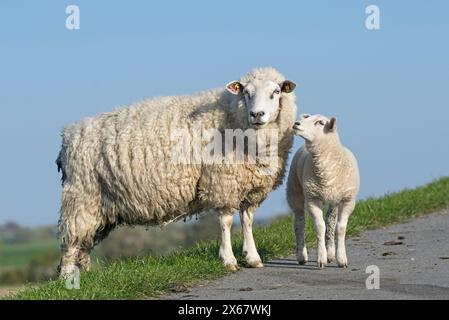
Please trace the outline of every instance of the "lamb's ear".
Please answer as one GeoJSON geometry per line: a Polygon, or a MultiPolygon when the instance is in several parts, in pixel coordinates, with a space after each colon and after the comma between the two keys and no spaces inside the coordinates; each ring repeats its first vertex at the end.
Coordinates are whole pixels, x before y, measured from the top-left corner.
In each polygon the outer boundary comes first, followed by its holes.
{"type": "Polygon", "coordinates": [[[308,114],[301,114],[300,117],[302,119],[306,119],[310,117],[312,115],[308,114]]]}
{"type": "Polygon", "coordinates": [[[293,82],[289,80],[286,80],[279,84],[280,87],[282,92],[288,93],[292,92],[296,88],[296,84],[293,82]]]}
{"type": "Polygon", "coordinates": [[[240,94],[243,90],[243,85],[238,81],[230,81],[226,86],[227,91],[228,91],[233,94],[236,95],[240,94]]]}
{"type": "Polygon", "coordinates": [[[328,121],[327,125],[327,129],[330,131],[335,131],[337,127],[337,119],[334,117],[333,117],[328,121]]]}

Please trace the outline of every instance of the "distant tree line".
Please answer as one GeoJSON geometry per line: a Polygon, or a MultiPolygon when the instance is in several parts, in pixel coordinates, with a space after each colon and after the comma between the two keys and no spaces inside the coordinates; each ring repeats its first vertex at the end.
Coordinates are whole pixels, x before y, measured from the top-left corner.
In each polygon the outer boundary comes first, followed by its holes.
{"type": "Polygon", "coordinates": [[[18,244],[27,243],[37,238],[40,239],[46,239],[55,238],[57,234],[57,230],[56,226],[46,226],[33,228],[21,226],[14,222],[8,222],[0,226],[0,243],[7,244],[18,244]]]}

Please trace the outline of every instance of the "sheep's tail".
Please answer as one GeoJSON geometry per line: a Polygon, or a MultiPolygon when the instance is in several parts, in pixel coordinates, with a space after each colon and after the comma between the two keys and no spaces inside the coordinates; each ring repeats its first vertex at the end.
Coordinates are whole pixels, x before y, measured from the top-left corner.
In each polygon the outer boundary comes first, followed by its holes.
{"type": "Polygon", "coordinates": [[[64,147],[62,147],[60,151],[56,160],[56,164],[58,169],[58,172],[62,172],[61,183],[64,184],[64,181],[65,183],[67,177],[66,174],[63,161],[64,157],[64,147]]]}

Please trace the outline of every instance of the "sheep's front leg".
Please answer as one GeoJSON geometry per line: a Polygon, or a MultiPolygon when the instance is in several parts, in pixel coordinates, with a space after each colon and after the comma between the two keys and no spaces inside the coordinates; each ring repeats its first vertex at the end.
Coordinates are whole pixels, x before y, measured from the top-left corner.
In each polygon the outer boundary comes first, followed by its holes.
{"type": "Polygon", "coordinates": [[[340,205],[338,211],[337,234],[337,266],[346,268],[348,264],[345,247],[345,239],[346,229],[349,217],[353,211],[355,206],[355,201],[351,201],[349,202],[345,202],[340,205]]]}
{"type": "Polygon", "coordinates": [[[317,253],[318,251],[317,264],[318,268],[323,269],[327,264],[327,253],[325,243],[325,223],[323,217],[322,209],[315,203],[309,201],[306,206],[307,210],[311,215],[313,219],[315,227],[316,232],[317,244],[317,253]]]}
{"type": "Polygon", "coordinates": [[[253,236],[252,228],[253,222],[254,209],[250,208],[245,210],[240,210],[240,217],[242,228],[244,241],[243,242],[243,255],[247,261],[248,265],[254,268],[258,268],[263,267],[262,262],[257,250],[253,236]]]}
{"type": "Polygon", "coordinates": [[[223,262],[225,267],[232,271],[237,271],[238,267],[237,261],[233,253],[231,239],[231,231],[233,220],[233,214],[227,213],[219,213],[219,218],[221,230],[221,237],[222,235],[221,243],[219,251],[219,256],[223,262]]]}

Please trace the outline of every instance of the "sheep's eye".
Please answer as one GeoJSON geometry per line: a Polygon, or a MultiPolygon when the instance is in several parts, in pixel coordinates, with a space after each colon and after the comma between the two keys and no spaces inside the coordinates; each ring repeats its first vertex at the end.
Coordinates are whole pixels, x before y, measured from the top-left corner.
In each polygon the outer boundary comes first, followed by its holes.
{"type": "Polygon", "coordinates": [[[322,126],[324,126],[324,122],[321,120],[318,121],[317,122],[316,120],[315,125],[319,125],[318,124],[322,126]]]}
{"type": "Polygon", "coordinates": [[[251,99],[251,97],[248,91],[245,91],[244,94],[248,99],[251,99]]]}
{"type": "Polygon", "coordinates": [[[274,95],[277,94],[279,94],[281,92],[277,89],[271,94],[270,99],[274,99],[274,95]]]}

